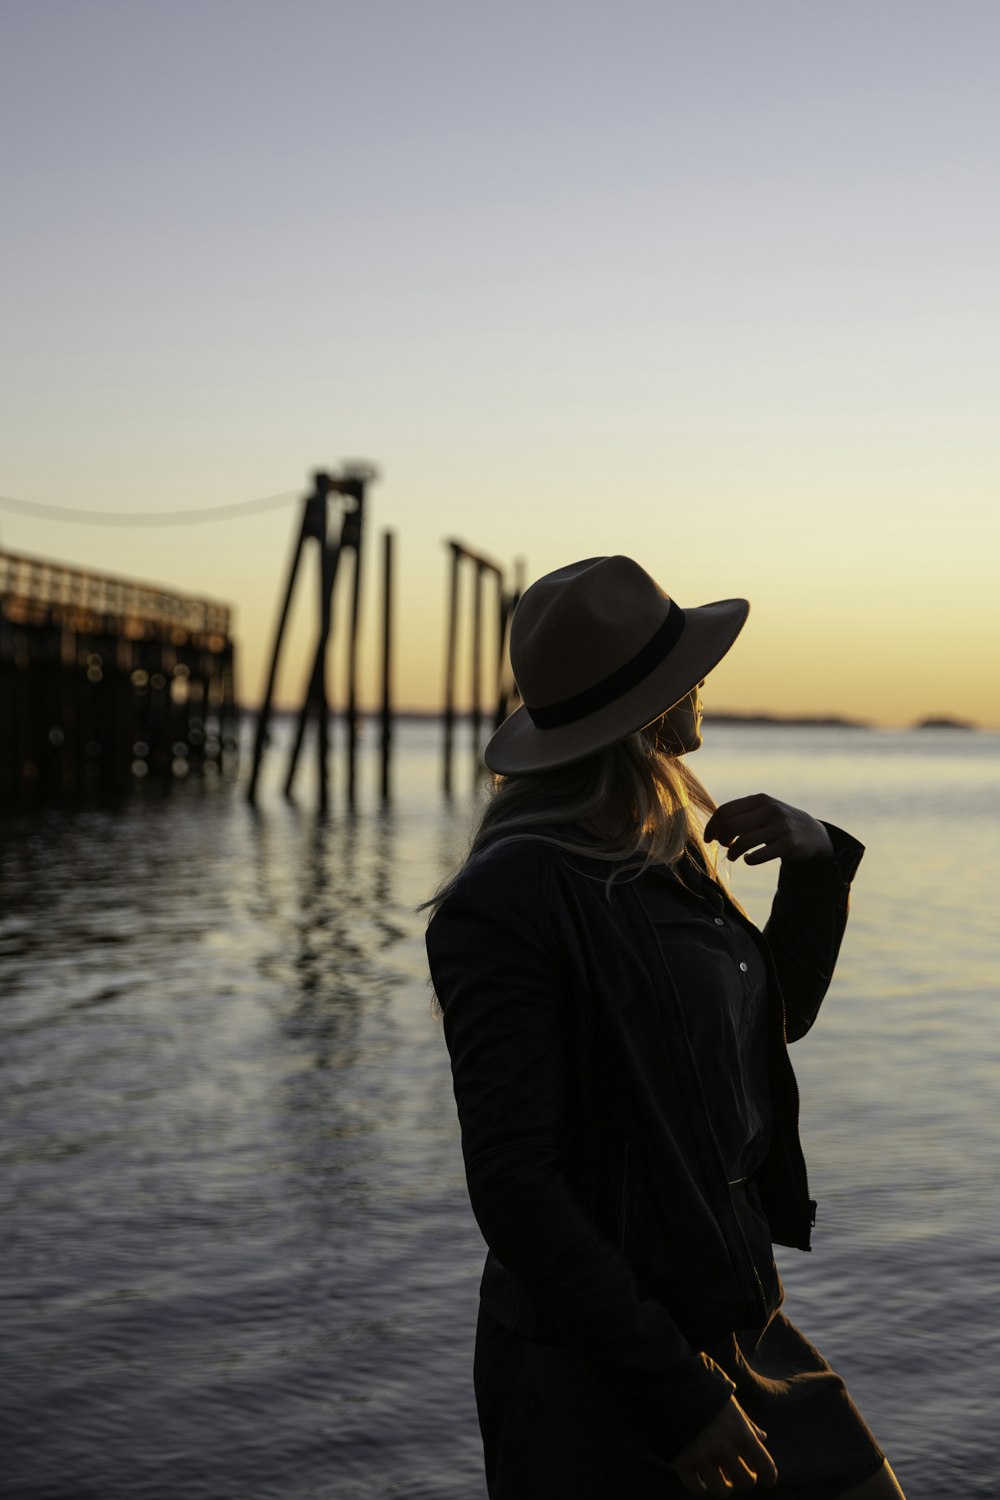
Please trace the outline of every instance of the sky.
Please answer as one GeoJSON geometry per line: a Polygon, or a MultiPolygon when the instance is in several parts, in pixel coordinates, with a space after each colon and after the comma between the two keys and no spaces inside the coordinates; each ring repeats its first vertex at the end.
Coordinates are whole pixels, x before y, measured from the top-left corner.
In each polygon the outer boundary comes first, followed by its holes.
{"type": "MultiPolygon", "coordinates": [[[[637,558],[684,607],[734,595],[751,599],[750,624],[705,691],[707,709],[844,714],[893,725],[944,712],[1000,728],[998,533],[1000,10],[994,0],[504,0],[369,0],[355,7],[325,0],[4,0],[0,4],[0,174],[5,208],[0,296],[0,495],[28,503],[137,514],[214,507],[287,493],[290,504],[249,517],[170,526],[96,526],[0,506],[0,546],[233,602],[242,701],[259,701],[302,496],[314,470],[362,458],[380,470],[369,491],[362,657],[364,699],[377,698],[380,532],[395,532],[398,578],[395,695],[400,706],[437,708],[442,697],[449,536],[533,577],[575,559],[622,551],[637,558]]],[[[279,701],[300,702],[315,629],[315,558],[307,558],[279,679],[279,701]]],[[[336,640],[330,686],[342,696],[343,668],[336,640]]]]}

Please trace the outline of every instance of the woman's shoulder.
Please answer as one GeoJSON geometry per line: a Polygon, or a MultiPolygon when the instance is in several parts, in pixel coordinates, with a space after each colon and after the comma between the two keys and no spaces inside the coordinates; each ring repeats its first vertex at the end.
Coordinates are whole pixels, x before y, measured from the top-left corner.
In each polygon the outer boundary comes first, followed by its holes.
{"type": "Polygon", "coordinates": [[[428,925],[426,940],[432,958],[443,947],[454,945],[458,933],[464,943],[469,940],[469,934],[487,930],[493,934],[500,925],[521,936],[537,927],[549,905],[548,894],[550,861],[546,846],[537,840],[509,838],[496,841],[474,852],[459,869],[437,901],[428,925]]]}
{"type": "Polygon", "coordinates": [[[466,861],[450,884],[440,905],[502,899],[506,904],[527,905],[539,902],[548,892],[555,876],[573,867],[585,868],[589,862],[587,856],[576,847],[567,848],[566,829],[561,828],[495,838],[475,851],[466,861]]]}
{"type": "Polygon", "coordinates": [[[459,871],[452,887],[470,889],[478,886],[545,878],[553,865],[562,857],[562,852],[542,836],[514,835],[493,840],[473,853],[459,871]]]}

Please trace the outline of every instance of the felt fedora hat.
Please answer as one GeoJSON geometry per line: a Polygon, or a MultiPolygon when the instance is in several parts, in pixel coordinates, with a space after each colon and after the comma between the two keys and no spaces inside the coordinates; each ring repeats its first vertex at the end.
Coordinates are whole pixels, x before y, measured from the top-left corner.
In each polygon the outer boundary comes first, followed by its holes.
{"type": "Polygon", "coordinates": [[[747,600],[733,598],[683,610],[638,563],[624,556],[586,558],[541,577],[526,590],[511,619],[510,658],[522,704],[495,732],[485,750],[486,765],[495,772],[514,776],[568,765],[621,740],[650,723],[687,695],[730,649],[750,612],[747,600]]]}

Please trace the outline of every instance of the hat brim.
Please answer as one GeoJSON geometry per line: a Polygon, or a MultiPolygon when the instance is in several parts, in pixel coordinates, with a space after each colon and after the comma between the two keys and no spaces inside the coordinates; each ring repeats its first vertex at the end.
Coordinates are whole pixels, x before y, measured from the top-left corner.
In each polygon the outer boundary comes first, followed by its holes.
{"type": "Polygon", "coordinates": [[[604,707],[569,724],[550,729],[538,730],[524,706],[514,711],[494,733],[483,755],[488,769],[500,775],[519,775],[567,766],[620,741],[654,721],[691,691],[725,656],[742,629],[749,612],[748,600],[728,599],[685,610],[683,631],[665,658],[642,682],[604,707]]]}

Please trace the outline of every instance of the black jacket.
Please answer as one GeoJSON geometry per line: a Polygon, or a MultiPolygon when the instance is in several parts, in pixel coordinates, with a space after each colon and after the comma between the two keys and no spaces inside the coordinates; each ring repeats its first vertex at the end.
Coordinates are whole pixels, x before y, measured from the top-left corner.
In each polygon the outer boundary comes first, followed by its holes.
{"type": "MultiPolygon", "coordinates": [[[[713,1334],[762,1326],[768,1313],[712,1130],[672,979],[636,885],[623,880],[606,893],[607,863],[571,855],[536,840],[521,839],[489,847],[469,861],[427,928],[428,955],[451,1058],[471,1203],[490,1252],[483,1278],[483,1303],[510,1328],[585,1353],[615,1386],[630,1385],[635,1411],[649,1418],[650,1441],[668,1457],[683,1448],[725,1402],[732,1385],[698,1347],[713,1334]]],[[[756,935],[769,970],[770,1149],[756,1180],[775,1241],[808,1250],[813,1213],[798,1135],[798,1094],[785,1043],[809,1030],[830,981],[846,920],[849,884],[864,849],[832,826],[834,858],[782,865],[770,918],[762,935],[733,905],[731,915],[756,935]]]]}

